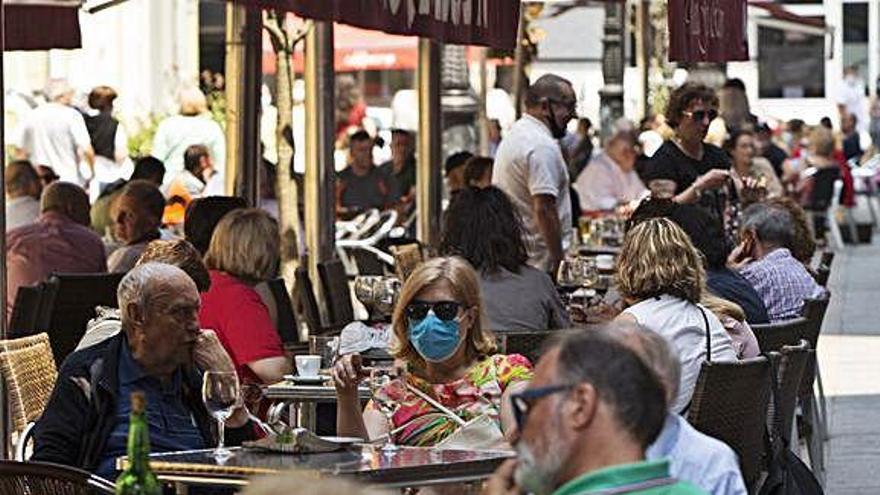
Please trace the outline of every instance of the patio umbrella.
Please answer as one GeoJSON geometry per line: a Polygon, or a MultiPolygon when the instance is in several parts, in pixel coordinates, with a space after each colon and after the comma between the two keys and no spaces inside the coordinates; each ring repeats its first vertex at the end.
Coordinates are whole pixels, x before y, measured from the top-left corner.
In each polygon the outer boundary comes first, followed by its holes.
{"type": "Polygon", "coordinates": [[[4,12],[3,33],[3,50],[44,50],[56,48],[70,49],[81,47],[81,36],[78,13],[83,0],[2,0],[4,12]]]}

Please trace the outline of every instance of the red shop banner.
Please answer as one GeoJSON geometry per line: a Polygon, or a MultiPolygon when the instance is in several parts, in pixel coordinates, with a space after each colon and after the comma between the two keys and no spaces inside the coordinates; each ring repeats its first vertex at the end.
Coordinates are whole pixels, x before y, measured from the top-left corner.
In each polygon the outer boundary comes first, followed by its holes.
{"type": "Polygon", "coordinates": [[[669,60],[679,62],[720,62],[748,60],[747,25],[747,0],[668,0],[669,60]]]}
{"type": "Polygon", "coordinates": [[[233,0],[237,3],[293,12],[299,16],[313,19],[338,22],[368,29],[378,30],[393,34],[423,36],[445,43],[489,46],[502,49],[514,49],[516,44],[520,7],[520,0],[233,0]]]}

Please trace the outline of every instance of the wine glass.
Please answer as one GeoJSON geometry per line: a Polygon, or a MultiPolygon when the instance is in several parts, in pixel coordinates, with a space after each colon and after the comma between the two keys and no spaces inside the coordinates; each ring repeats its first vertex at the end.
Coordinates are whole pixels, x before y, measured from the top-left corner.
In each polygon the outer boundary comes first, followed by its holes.
{"type": "Polygon", "coordinates": [[[212,452],[213,457],[218,461],[222,462],[232,456],[232,452],[224,447],[225,423],[240,404],[241,397],[239,381],[236,371],[205,371],[202,390],[202,397],[208,412],[218,421],[218,445],[212,452]]]}
{"type": "Polygon", "coordinates": [[[394,444],[393,438],[394,422],[393,424],[394,404],[389,401],[376,400],[377,395],[381,389],[389,384],[396,379],[400,378],[401,372],[400,368],[396,366],[389,366],[385,367],[375,367],[369,369],[369,385],[373,399],[373,404],[385,417],[388,427],[388,433],[384,445],[380,448],[384,453],[389,454],[396,451],[400,448],[394,444]]]}

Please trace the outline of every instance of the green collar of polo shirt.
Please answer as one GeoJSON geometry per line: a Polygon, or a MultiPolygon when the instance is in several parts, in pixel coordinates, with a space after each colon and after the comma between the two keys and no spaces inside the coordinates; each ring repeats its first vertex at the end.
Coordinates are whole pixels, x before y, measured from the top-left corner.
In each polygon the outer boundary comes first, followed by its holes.
{"type": "Polygon", "coordinates": [[[588,473],[583,475],[568,482],[555,491],[553,495],[584,495],[597,491],[660,478],[669,477],[669,465],[668,460],[662,459],[655,461],[647,461],[610,467],[588,473]]]}

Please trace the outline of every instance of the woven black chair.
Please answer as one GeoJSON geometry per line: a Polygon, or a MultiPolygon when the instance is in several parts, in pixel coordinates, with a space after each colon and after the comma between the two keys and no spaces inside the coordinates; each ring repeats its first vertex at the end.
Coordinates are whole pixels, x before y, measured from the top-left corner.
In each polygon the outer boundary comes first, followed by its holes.
{"type": "Polygon", "coordinates": [[[46,283],[45,291],[54,292],[54,297],[51,306],[49,324],[46,330],[49,334],[53,355],[59,368],[65,359],[74,349],[84,334],[89,320],[95,318],[97,306],[117,307],[117,288],[124,274],[116,273],[112,274],[54,274],[46,283]]]}
{"type": "MultiPolygon", "coordinates": [[[[821,375],[816,353],[808,361],[801,382],[798,396],[802,414],[801,435],[807,445],[810,456],[810,464],[817,476],[821,479],[824,468],[824,440],[828,438],[827,423],[827,407],[821,375]]],[[[829,295],[816,299],[809,299],[804,302],[803,316],[808,320],[807,331],[804,337],[810,344],[812,350],[816,351],[821,330],[830,300],[829,295]]]]}
{"type": "Polygon", "coordinates": [[[329,260],[318,264],[318,270],[326,302],[327,315],[331,326],[344,325],[354,321],[354,314],[350,289],[344,266],[340,260],[329,260]]]}
{"type": "Polygon", "coordinates": [[[546,340],[553,335],[558,334],[559,330],[525,331],[506,331],[496,330],[494,332],[496,336],[496,341],[499,345],[499,349],[506,354],[520,354],[526,357],[534,364],[540,357],[544,348],[546,340]]]}
{"type": "Polygon", "coordinates": [[[823,265],[823,266],[818,267],[813,275],[814,279],[819,286],[826,287],[829,279],[831,271],[829,267],[823,265]]]}
{"type": "Polygon", "coordinates": [[[267,281],[267,285],[275,302],[277,313],[277,331],[281,339],[284,344],[290,344],[300,342],[297,322],[290,295],[283,277],[267,281]]]}
{"type": "Polygon", "coordinates": [[[835,255],[834,251],[826,250],[821,253],[820,260],[820,266],[824,266],[830,269],[832,265],[835,255]]]}
{"type": "Polygon", "coordinates": [[[775,323],[754,325],[751,327],[758,341],[761,352],[780,351],[784,346],[791,345],[796,345],[803,339],[805,339],[809,329],[810,321],[803,317],[799,317],[793,319],[775,323]]]}
{"type": "Polygon", "coordinates": [[[5,494],[64,495],[99,495],[116,493],[113,484],[88,472],[75,468],[52,463],[30,462],[0,461],[0,493],[5,494]]]}
{"type": "Polygon", "coordinates": [[[294,299],[296,304],[295,309],[296,313],[305,321],[311,335],[320,335],[323,329],[320,318],[320,314],[311,279],[307,268],[301,266],[296,269],[295,274],[294,299]]]}
{"type": "Polygon", "coordinates": [[[759,479],[763,466],[764,438],[768,405],[770,394],[770,362],[765,356],[736,362],[704,362],[695,386],[687,419],[696,429],[729,445],[738,455],[741,471],[747,486],[752,488],[759,479]]]}
{"type": "Polygon", "coordinates": [[[776,360],[777,366],[777,384],[779,395],[776,402],[781,410],[777,422],[772,400],[768,411],[768,425],[771,430],[777,432],[787,443],[791,444],[791,434],[797,405],[799,388],[808,361],[813,358],[813,352],[806,340],[801,340],[799,345],[782,347],[779,352],[770,353],[776,360]]]}

